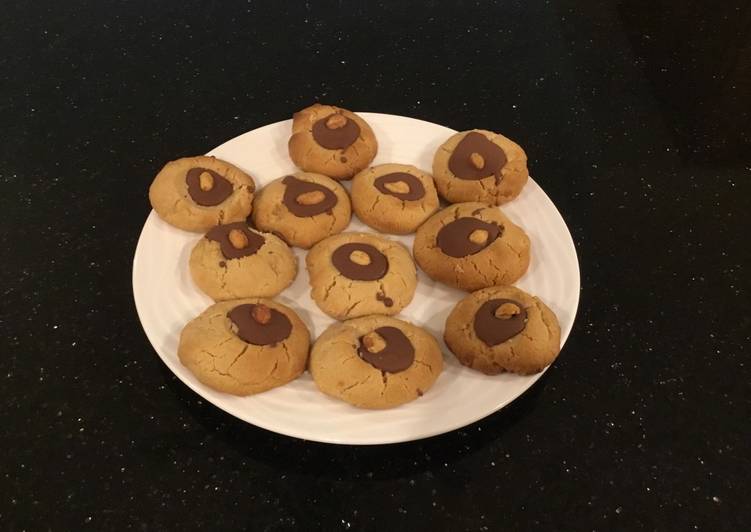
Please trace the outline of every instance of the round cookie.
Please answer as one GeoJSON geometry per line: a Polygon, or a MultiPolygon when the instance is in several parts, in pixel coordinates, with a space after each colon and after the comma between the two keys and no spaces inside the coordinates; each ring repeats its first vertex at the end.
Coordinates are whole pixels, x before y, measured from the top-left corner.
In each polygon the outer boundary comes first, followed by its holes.
{"type": "Polygon", "coordinates": [[[198,287],[216,301],[248,297],[272,297],[278,294],[292,283],[297,273],[297,259],[288,246],[274,234],[258,232],[248,227],[247,222],[236,222],[214,227],[194,246],[189,261],[191,276],[198,287]]]}
{"type": "Polygon", "coordinates": [[[424,330],[407,322],[386,316],[366,316],[330,326],[316,341],[311,351],[309,370],[317,386],[323,393],[340,399],[357,407],[374,409],[394,407],[414,400],[426,393],[442,371],[443,363],[441,350],[436,340],[424,330]]]}
{"type": "Polygon", "coordinates": [[[450,203],[477,201],[499,206],[517,197],[528,180],[527,158],[525,153],[519,145],[502,135],[484,130],[472,130],[455,134],[439,147],[434,157],[433,166],[433,174],[439,194],[450,203]]]}
{"type": "Polygon", "coordinates": [[[433,279],[463,290],[471,291],[490,286],[512,284],[524,274],[530,263],[530,241],[524,231],[508,219],[498,208],[479,203],[462,203],[452,205],[433,215],[417,230],[413,246],[413,254],[418,265],[433,279]]]}
{"type": "Polygon", "coordinates": [[[198,156],[183,158],[167,163],[155,178],[149,190],[150,203],[159,216],[168,223],[183,230],[198,232],[203,232],[218,224],[245,220],[251,212],[255,185],[252,177],[230,163],[208,156],[198,156]]]}
{"type": "Polygon", "coordinates": [[[486,374],[497,374],[505,371],[522,374],[537,373],[554,361],[560,350],[560,329],[556,316],[540,299],[512,286],[496,286],[477,291],[467,296],[456,305],[446,320],[444,338],[447,345],[461,363],[486,374]]]}
{"type": "Polygon", "coordinates": [[[309,352],[310,340],[309,333],[305,325],[293,310],[283,305],[267,299],[252,298],[220,302],[211,306],[185,326],[181,332],[178,350],[179,359],[201,382],[216,390],[237,395],[248,395],[262,392],[294,380],[304,371],[309,352]]]}
{"type": "Polygon", "coordinates": [[[352,206],[358,217],[367,225],[384,233],[405,234],[414,232],[440,205],[432,176],[410,165],[392,164],[384,164],[366,169],[355,176],[352,183],[352,206]]]}
{"type": "Polygon", "coordinates": [[[305,171],[323,174],[338,180],[349,179],[355,174],[368,166],[377,153],[377,141],[371,128],[361,117],[345,109],[317,103],[298,112],[293,115],[292,134],[288,144],[289,154],[295,165],[305,171]]]}
{"type": "Polygon", "coordinates": [[[288,244],[307,249],[327,236],[339,233],[348,226],[351,216],[350,199],[345,189],[337,182],[321,174],[299,172],[273,181],[260,190],[255,198],[252,219],[257,228],[280,235],[288,244]]]}
{"type": "Polygon", "coordinates": [[[311,297],[323,312],[336,319],[343,320],[372,314],[395,315],[412,301],[417,283],[416,270],[408,250],[400,243],[373,234],[359,233],[341,233],[327,238],[315,245],[307,254],[306,263],[311,285],[311,297]]]}

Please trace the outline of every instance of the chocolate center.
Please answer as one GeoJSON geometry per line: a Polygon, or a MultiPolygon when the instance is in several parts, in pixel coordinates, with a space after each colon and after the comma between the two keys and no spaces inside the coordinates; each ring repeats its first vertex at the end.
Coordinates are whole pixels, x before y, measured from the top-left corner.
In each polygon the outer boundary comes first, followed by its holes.
{"type": "Polygon", "coordinates": [[[330,213],[338,201],[336,194],[332,191],[324,186],[319,184],[301,180],[293,176],[285,176],[282,181],[285,186],[283,198],[283,203],[292,214],[298,217],[311,217],[326,212],[330,213]],[[320,201],[310,204],[305,204],[306,200],[300,201],[300,196],[315,197],[310,193],[317,193],[321,197],[320,201]]]}
{"type": "Polygon", "coordinates": [[[266,241],[264,236],[251,230],[245,222],[236,222],[217,226],[208,231],[205,236],[208,240],[219,242],[222,254],[227,259],[235,259],[256,254],[266,241]],[[230,239],[230,234],[233,230],[241,232],[247,241],[242,247],[237,247],[230,239]]]}
{"type": "Polygon", "coordinates": [[[341,127],[335,128],[331,128],[327,123],[331,117],[338,113],[334,113],[314,122],[312,129],[312,134],[315,141],[324,148],[332,150],[341,149],[345,149],[354,143],[357,139],[360,133],[360,128],[356,122],[345,117],[346,121],[341,127]]]}
{"type": "Polygon", "coordinates": [[[233,190],[232,183],[213,170],[195,167],[187,171],[186,176],[186,181],[189,195],[196,204],[203,206],[214,206],[221,203],[232,194],[233,190]]]}
{"type": "Polygon", "coordinates": [[[389,265],[386,256],[371,245],[362,243],[348,243],[342,245],[333,252],[331,259],[334,266],[338,269],[341,274],[350,279],[361,281],[371,281],[380,279],[387,273],[389,265]],[[366,264],[360,264],[353,261],[351,256],[354,252],[361,252],[368,256],[369,262],[366,264]]]}
{"type": "Polygon", "coordinates": [[[508,299],[491,299],[482,304],[476,313],[474,319],[474,328],[476,336],[487,345],[491,347],[502,343],[517,335],[525,329],[527,321],[527,313],[522,303],[508,299]],[[518,308],[519,312],[508,316],[498,317],[496,314],[497,309],[505,304],[510,304],[518,308]]]}
{"type": "Polygon", "coordinates": [[[272,308],[267,307],[270,311],[270,315],[265,324],[260,322],[254,317],[254,311],[257,305],[251,304],[243,304],[235,307],[228,312],[227,316],[237,328],[237,336],[247,343],[262,346],[269,345],[273,345],[284,340],[290,336],[292,328],[292,324],[286,315],[272,308]]]}
{"type": "Polygon", "coordinates": [[[413,364],[415,351],[413,345],[400,329],[393,327],[387,326],[377,328],[374,332],[378,334],[385,342],[385,346],[379,351],[375,353],[370,352],[363,343],[363,337],[359,338],[358,354],[362,359],[383,372],[396,373],[407,369],[413,364]]]}
{"type": "Polygon", "coordinates": [[[507,161],[504,151],[500,147],[489,140],[482,134],[475,132],[469,132],[458,144],[451,155],[448,164],[449,169],[457,178],[467,180],[478,180],[495,175],[497,181],[501,180],[501,171],[507,161]]]}
{"type": "Polygon", "coordinates": [[[397,172],[384,175],[375,179],[373,184],[381,193],[393,196],[404,201],[413,201],[421,199],[425,196],[425,190],[421,181],[416,177],[410,174],[402,172],[397,172]],[[405,192],[397,192],[392,189],[387,188],[386,184],[396,183],[404,183],[409,190],[405,192]]]}
{"type": "Polygon", "coordinates": [[[485,222],[476,218],[468,217],[463,217],[451,222],[438,231],[436,239],[436,243],[443,253],[454,258],[462,258],[480,252],[497,239],[502,233],[502,229],[499,225],[489,222],[485,222]],[[487,235],[484,241],[473,241],[472,236],[476,231],[485,231],[487,235]]]}

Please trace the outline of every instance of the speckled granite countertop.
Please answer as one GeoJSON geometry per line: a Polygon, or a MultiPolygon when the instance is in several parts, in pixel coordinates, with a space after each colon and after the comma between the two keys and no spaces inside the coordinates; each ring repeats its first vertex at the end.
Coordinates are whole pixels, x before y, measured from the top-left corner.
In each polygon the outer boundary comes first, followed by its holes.
{"type": "Polygon", "coordinates": [[[280,530],[743,530],[751,521],[745,491],[750,474],[749,239],[751,192],[749,5],[624,0],[620,2],[463,2],[459,5],[390,3],[168,2],[30,2],[4,6],[0,95],[4,137],[0,147],[2,278],[0,385],[0,522],[5,530],[225,529],[280,530]],[[578,320],[559,360],[528,393],[498,414],[453,433],[414,443],[362,448],[305,443],[246,425],[203,401],[176,379],[154,353],[139,324],[131,296],[130,267],[137,236],[149,210],[146,192],[154,173],[169,159],[203,152],[247,130],[282,119],[315,100],[425,119],[459,129],[481,127],[506,133],[527,148],[532,174],[562,211],[575,240],[582,268],[582,291],[578,320]]]}

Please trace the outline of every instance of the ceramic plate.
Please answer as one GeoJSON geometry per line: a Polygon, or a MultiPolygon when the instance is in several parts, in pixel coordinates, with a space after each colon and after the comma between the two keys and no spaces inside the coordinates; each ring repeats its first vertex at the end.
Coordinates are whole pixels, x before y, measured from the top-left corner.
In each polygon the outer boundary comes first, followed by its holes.
{"type": "MultiPolygon", "coordinates": [[[[133,267],[133,289],[138,314],[148,338],[163,361],[188,387],[221,409],[249,423],[282,434],[308,440],[344,444],[384,444],[420,439],[458,429],[501,409],[529,388],[542,375],[522,376],[507,374],[489,377],[460,365],[442,342],[444,322],[451,309],[464,293],[432,281],[420,270],[415,299],[398,317],[427,328],[439,341],[444,352],[445,368],[433,387],[422,398],[393,409],[377,411],[360,410],[320,393],[307,372],[292,383],[252,397],[238,397],[214,391],[198,381],[180,362],[176,354],[181,328],[213,302],[192,283],[188,267],[190,251],[201,235],[183,231],[166,224],[152,211],[145,223],[136,250],[133,267]]],[[[502,209],[531,239],[532,260],[529,269],[516,286],[540,297],[558,315],[564,343],[571,330],[578,304],[580,282],[577,258],[571,235],[553,203],[531,178],[520,196],[502,209]]],[[[411,164],[430,172],[435,149],[456,131],[442,126],[412,118],[374,113],[359,113],[372,127],[380,145],[374,164],[393,163],[411,164]]],[[[287,142],[292,128],[290,119],[253,130],[225,143],[208,153],[230,162],[254,176],[258,187],[296,170],[287,154],[287,142]]],[[[301,267],[296,281],[276,299],[296,310],[316,338],[333,320],[321,312],[309,297],[308,276],[304,266],[305,250],[295,249],[301,267]]],[[[353,216],[348,231],[372,231],[353,216]]],[[[411,248],[413,236],[397,237],[391,235],[411,248]]]]}

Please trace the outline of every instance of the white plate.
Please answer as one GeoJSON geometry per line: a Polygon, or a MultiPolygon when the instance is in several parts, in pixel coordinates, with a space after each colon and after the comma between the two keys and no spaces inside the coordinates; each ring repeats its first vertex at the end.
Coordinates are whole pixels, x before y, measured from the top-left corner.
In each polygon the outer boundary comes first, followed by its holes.
{"type": "MultiPolygon", "coordinates": [[[[181,328],[213,302],[192,283],[188,268],[188,256],[200,235],[182,231],[164,223],[152,210],[144,226],[136,250],[133,267],[133,287],[137,311],[148,338],[163,361],[190,388],[221,409],[249,423],[282,434],[315,441],[345,444],[383,444],[421,439],[463,427],[502,408],[528,389],[541,375],[525,376],[506,374],[489,377],[460,365],[441,340],[445,318],[464,293],[432,281],[421,271],[415,298],[399,317],[426,328],[441,342],[446,368],[431,390],[415,401],[390,410],[374,411],[358,409],[319,393],[307,371],[294,382],[255,396],[239,397],[217,392],[199,382],[179,361],[176,353],[181,328]]],[[[560,214],[541,188],[531,178],[520,196],[502,209],[513,221],[523,227],[531,239],[532,260],[528,271],[516,285],[544,299],[560,320],[562,346],[571,330],[577,308],[580,284],[578,262],[572,238],[560,214]]],[[[434,152],[455,131],[442,126],[406,117],[374,113],[359,113],[372,127],[380,145],[374,164],[405,163],[430,171],[434,152]]],[[[230,140],[209,153],[234,164],[253,175],[259,187],[296,170],[288,157],[287,142],[291,129],[290,119],[256,129],[230,140]]],[[[301,270],[293,284],[276,299],[296,310],[316,338],[333,320],[322,313],[309,297],[308,276],[304,266],[304,250],[295,249],[301,270]]],[[[349,231],[371,230],[353,216],[349,231]]],[[[389,237],[401,240],[411,249],[413,237],[389,237]]]]}

